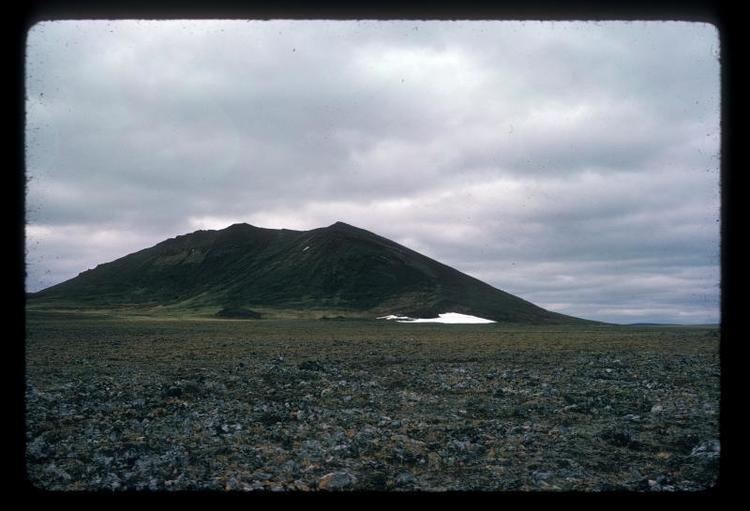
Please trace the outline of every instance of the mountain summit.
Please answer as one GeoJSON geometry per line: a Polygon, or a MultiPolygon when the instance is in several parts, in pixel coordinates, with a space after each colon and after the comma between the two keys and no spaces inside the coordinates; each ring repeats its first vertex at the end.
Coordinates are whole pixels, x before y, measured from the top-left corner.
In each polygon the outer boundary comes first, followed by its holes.
{"type": "Polygon", "coordinates": [[[242,223],[232,225],[222,230],[202,230],[168,239],[154,246],[83,272],[76,277],[29,296],[29,306],[49,308],[120,309],[172,311],[188,314],[233,317],[335,317],[374,318],[388,314],[426,318],[450,311],[505,322],[559,324],[585,321],[548,311],[383,237],[342,222],[336,222],[330,226],[306,231],[261,228],[242,223]]]}

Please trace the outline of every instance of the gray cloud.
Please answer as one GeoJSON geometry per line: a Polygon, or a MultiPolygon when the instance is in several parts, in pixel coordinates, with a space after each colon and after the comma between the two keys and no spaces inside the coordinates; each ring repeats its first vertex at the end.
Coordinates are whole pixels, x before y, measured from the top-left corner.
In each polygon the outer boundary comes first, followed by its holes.
{"type": "Polygon", "coordinates": [[[33,291],[72,277],[85,269],[181,233],[243,221],[266,227],[314,228],[342,220],[382,234],[545,307],[570,314],[611,321],[718,321],[719,269],[719,72],[717,31],[701,23],[386,22],[217,21],[69,21],[38,24],[29,32],[27,64],[27,287],[33,291]]]}

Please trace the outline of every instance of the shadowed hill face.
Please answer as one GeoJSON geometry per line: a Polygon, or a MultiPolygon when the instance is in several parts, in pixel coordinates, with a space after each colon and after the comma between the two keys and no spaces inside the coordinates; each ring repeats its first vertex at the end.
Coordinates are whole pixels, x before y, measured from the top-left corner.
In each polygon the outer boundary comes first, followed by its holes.
{"type": "Polygon", "coordinates": [[[166,240],[154,246],[84,272],[75,278],[29,296],[29,305],[102,308],[163,306],[191,310],[241,311],[246,310],[330,310],[350,316],[372,318],[382,314],[398,314],[416,317],[434,317],[443,312],[457,312],[505,322],[540,323],[567,323],[584,321],[547,311],[380,236],[341,222],[326,227],[307,231],[266,229],[238,223],[220,231],[200,231],[166,240]]]}

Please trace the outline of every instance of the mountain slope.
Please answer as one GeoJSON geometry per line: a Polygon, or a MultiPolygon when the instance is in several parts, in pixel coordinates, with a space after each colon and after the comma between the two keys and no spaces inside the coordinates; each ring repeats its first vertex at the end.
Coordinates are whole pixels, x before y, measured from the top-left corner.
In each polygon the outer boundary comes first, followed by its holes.
{"type": "Polygon", "coordinates": [[[318,312],[318,317],[326,312],[342,316],[373,318],[384,313],[433,318],[443,312],[457,312],[505,322],[538,323],[572,323],[585,321],[545,310],[385,238],[341,222],[327,227],[306,231],[264,229],[244,224],[236,224],[220,231],[201,231],[176,237],[84,272],[75,278],[30,295],[28,304],[39,307],[114,308],[123,307],[164,307],[190,311],[215,311],[221,315],[255,317],[261,310],[265,316],[273,316],[275,311],[318,312]]]}

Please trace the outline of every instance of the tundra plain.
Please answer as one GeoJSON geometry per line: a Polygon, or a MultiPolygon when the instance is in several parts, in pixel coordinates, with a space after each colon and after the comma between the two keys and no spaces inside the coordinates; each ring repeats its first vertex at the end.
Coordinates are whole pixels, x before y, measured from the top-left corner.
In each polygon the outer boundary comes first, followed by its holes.
{"type": "Polygon", "coordinates": [[[37,488],[56,491],[404,491],[620,491],[657,492],[710,490],[718,484],[720,457],[719,426],[720,379],[718,327],[604,326],[564,326],[407,324],[372,320],[239,320],[160,318],[27,310],[25,355],[27,480],[37,488]]]}

